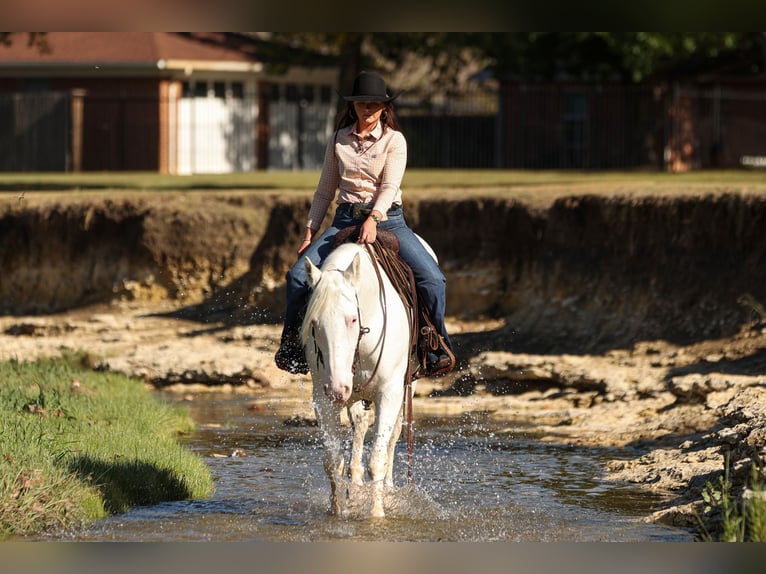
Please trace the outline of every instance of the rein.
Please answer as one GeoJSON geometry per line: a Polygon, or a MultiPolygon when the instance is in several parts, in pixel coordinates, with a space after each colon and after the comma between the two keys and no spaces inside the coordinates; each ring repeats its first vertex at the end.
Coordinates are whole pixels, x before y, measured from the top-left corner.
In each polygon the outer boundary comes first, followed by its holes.
{"type": "MultiPolygon", "coordinates": [[[[379,368],[382,358],[385,344],[387,321],[387,306],[386,295],[380,270],[374,253],[369,244],[364,244],[370,256],[378,281],[382,301],[381,305],[383,313],[383,324],[382,331],[383,337],[380,352],[374,369],[367,381],[360,387],[353,388],[357,392],[363,392],[375,377],[379,368]]],[[[359,345],[364,334],[370,333],[370,328],[362,326],[360,307],[357,300],[357,308],[359,315],[359,322],[360,328],[355,355],[354,364],[354,372],[359,360],[359,345]]]]}
{"type": "MultiPolygon", "coordinates": [[[[385,292],[379,264],[383,264],[406,309],[411,310],[408,317],[409,323],[410,342],[409,349],[413,349],[417,341],[416,316],[414,311],[417,307],[417,298],[414,277],[409,266],[402,266],[397,262],[398,256],[394,254],[388,249],[382,246],[377,242],[372,245],[365,243],[365,247],[370,255],[382,295],[383,319],[383,340],[375,369],[369,379],[361,388],[362,391],[376,375],[383,353],[386,331],[386,303],[385,292]],[[404,290],[403,285],[409,286],[409,290],[404,290]],[[403,267],[407,272],[407,277],[404,276],[403,267]]],[[[408,477],[408,482],[413,483],[413,459],[414,439],[413,418],[412,375],[408,359],[408,366],[405,376],[405,412],[407,429],[408,477]]],[[[359,342],[363,334],[360,327],[359,342]]],[[[370,332],[368,327],[365,332],[370,332]]]]}

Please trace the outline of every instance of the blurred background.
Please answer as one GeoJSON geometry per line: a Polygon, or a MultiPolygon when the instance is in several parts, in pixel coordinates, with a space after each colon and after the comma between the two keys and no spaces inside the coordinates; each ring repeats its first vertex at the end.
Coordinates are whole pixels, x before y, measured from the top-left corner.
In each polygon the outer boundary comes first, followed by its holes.
{"type": "Polygon", "coordinates": [[[766,32],[667,33],[547,32],[492,33],[488,32],[294,33],[254,32],[8,32],[0,34],[0,172],[65,172],[136,171],[169,174],[233,173],[260,170],[305,170],[321,168],[325,145],[335,126],[337,112],[357,73],[363,69],[380,71],[398,97],[395,106],[408,141],[410,168],[468,168],[684,171],[703,169],[756,169],[766,165],[766,32]]]}

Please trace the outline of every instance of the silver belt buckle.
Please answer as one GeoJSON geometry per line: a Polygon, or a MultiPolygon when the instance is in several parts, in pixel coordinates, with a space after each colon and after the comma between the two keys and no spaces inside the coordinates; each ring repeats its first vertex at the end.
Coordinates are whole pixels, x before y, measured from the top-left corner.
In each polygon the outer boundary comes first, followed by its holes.
{"type": "Polygon", "coordinates": [[[352,217],[355,219],[364,219],[370,214],[372,209],[371,205],[363,203],[352,203],[352,217]]]}

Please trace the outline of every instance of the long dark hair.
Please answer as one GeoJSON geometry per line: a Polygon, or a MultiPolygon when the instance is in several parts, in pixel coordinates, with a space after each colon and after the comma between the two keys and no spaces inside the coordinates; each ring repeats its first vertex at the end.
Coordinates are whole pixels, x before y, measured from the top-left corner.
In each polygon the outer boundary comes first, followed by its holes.
{"type": "MultiPolygon", "coordinates": [[[[379,120],[382,122],[384,131],[389,127],[395,130],[399,131],[398,123],[395,114],[392,102],[383,102],[383,111],[379,120]]],[[[353,102],[347,102],[346,107],[340,114],[337,124],[337,130],[354,124],[357,120],[356,113],[354,109],[353,102]]]]}

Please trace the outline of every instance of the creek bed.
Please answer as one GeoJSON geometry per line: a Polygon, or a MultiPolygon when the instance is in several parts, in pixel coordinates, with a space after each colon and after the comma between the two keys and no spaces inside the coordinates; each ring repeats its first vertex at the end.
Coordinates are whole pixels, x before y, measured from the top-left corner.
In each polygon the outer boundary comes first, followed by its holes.
{"type": "Polygon", "coordinates": [[[284,417],[250,410],[247,398],[238,395],[209,393],[187,404],[200,429],[187,439],[189,447],[207,459],[216,479],[216,491],[209,499],[172,502],[141,508],[97,522],[87,529],[66,535],[66,540],[97,541],[329,541],[338,540],[387,541],[693,541],[692,532],[640,521],[662,501],[658,496],[629,485],[605,481],[600,478],[603,461],[620,457],[619,450],[541,443],[532,436],[500,434],[493,424],[463,416],[417,420],[415,430],[413,484],[406,484],[406,441],[400,441],[397,453],[397,490],[387,499],[388,515],[383,521],[370,521],[352,513],[345,518],[327,515],[329,486],[322,467],[322,452],[316,427],[284,425],[284,417]]]}

